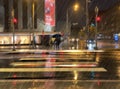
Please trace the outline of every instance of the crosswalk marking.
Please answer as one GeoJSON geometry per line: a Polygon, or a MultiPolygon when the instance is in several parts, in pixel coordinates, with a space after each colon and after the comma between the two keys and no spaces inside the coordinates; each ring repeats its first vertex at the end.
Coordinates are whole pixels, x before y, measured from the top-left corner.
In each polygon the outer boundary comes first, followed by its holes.
{"type": "MultiPolygon", "coordinates": [[[[84,58],[86,57],[82,58],[58,58],[54,57],[55,60],[68,60],[66,59],[71,60],[69,59],[77,60],[75,59],[81,60],[79,59],[86,60],[93,60],[93,58],[84,58]]],[[[53,59],[51,58],[22,58],[20,59],[18,60],[40,60],[53,59]]]]}
{"type": "MultiPolygon", "coordinates": [[[[5,83],[9,83],[14,81],[22,83],[23,81],[23,83],[28,82],[38,82],[36,83],[41,82],[39,83],[49,81],[54,81],[51,79],[37,79],[31,80],[33,79],[29,80],[31,79],[25,79],[19,80],[21,79],[16,80],[18,79],[15,80],[11,79],[13,80],[8,79],[10,80],[3,80],[5,79],[2,80],[1,78],[0,83],[5,82],[5,83]]],[[[84,83],[82,82],[89,83],[95,83],[99,81],[103,83],[120,83],[120,80],[115,80],[107,79],[109,80],[104,79],[92,80],[88,80],[84,79],[86,80],[77,80],[77,82],[80,82],[84,83]]],[[[76,81],[74,80],[53,80],[56,82],[64,82],[65,84],[65,82],[69,83],[70,81],[70,83],[76,81]]]]}
{"type": "Polygon", "coordinates": [[[64,52],[64,54],[74,54],[79,53],[80,54],[91,53],[92,54],[98,52],[104,52],[104,50],[41,50],[37,49],[39,50],[35,49],[19,49],[21,50],[12,51],[8,51],[3,53],[15,54],[13,53],[17,54],[15,53],[35,53],[33,54],[40,53],[47,53],[52,54],[50,53],[55,54],[59,54],[60,52],[64,52]]]}
{"type": "Polygon", "coordinates": [[[103,68],[99,67],[101,68],[0,68],[0,72],[56,72],[54,71],[65,72],[75,71],[84,72],[88,72],[92,71],[97,72],[106,72],[107,70],[103,68]]]}
{"type": "MultiPolygon", "coordinates": [[[[98,63],[96,62],[50,62],[50,64],[57,67],[57,66],[61,67],[59,66],[63,67],[78,67],[76,66],[81,67],[93,67],[97,66],[98,63]],[[69,66],[66,66],[67,65],[69,66]],[[72,65],[73,65],[74,66],[72,66],[72,65]]],[[[15,66],[13,67],[26,66],[33,66],[31,67],[35,66],[33,67],[42,66],[44,65],[45,66],[47,62],[13,62],[9,65],[15,66]]]]}

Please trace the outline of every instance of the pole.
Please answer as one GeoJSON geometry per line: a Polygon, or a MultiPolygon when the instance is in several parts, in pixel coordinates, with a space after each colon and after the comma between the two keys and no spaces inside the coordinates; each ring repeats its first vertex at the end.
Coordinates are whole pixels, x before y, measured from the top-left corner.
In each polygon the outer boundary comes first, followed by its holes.
{"type": "Polygon", "coordinates": [[[89,20],[88,7],[88,0],[86,0],[86,38],[87,36],[86,43],[86,49],[87,47],[87,41],[89,37],[89,30],[88,23],[89,25],[89,20]]]}
{"type": "Polygon", "coordinates": [[[68,14],[68,10],[67,8],[66,15],[66,31],[69,32],[70,32],[68,28],[69,21],[68,18],[69,20],[68,14]]]}
{"type": "Polygon", "coordinates": [[[33,36],[32,43],[34,49],[35,46],[34,39],[35,41],[34,36],[34,13],[35,7],[34,0],[33,0],[32,7],[32,17],[33,23],[32,21],[33,32],[33,36]]]}
{"type": "Polygon", "coordinates": [[[14,10],[13,8],[11,13],[12,15],[12,23],[11,21],[12,25],[13,35],[13,51],[15,51],[15,37],[14,24],[13,20],[14,18],[14,10]]]}
{"type": "MultiPolygon", "coordinates": [[[[71,35],[71,31],[69,27],[69,22],[71,22],[69,19],[70,15],[69,14],[69,9],[71,9],[71,7],[68,7],[66,13],[66,28],[67,32],[71,35]]],[[[75,10],[73,11],[77,11],[79,7],[79,4],[77,3],[75,4],[73,9],[75,10]]],[[[70,25],[71,25],[71,24],[70,23],[70,25]]]]}
{"type": "Polygon", "coordinates": [[[99,10],[97,6],[95,8],[95,14],[96,12],[95,18],[96,28],[95,33],[95,37],[96,45],[96,49],[98,49],[97,46],[97,32],[98,28],[97,19],[96,21],[98,14],[98,12],[99,10]]]}

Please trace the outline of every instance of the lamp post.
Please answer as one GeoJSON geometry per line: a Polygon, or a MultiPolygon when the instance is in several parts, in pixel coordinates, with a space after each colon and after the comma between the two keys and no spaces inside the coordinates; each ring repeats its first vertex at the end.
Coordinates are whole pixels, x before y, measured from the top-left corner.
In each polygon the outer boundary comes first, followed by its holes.
{"type": "MultiPolygon", "coordinates": [[[[66,28],[67,32],[69,32],[71,34],[69,27],[69,9],[71,8],[68,8],[66,12],[66,28]]],[[[79,6],[79,4],[77,3],[73,5],[73,10],[76,11],[78,10],[79,6]]]]}
{"type": "Polygon", "coordinates": [[[95,32],[95,36],[96,46],[96,50],[97,48],[97,31],[98,29],[97,20],[99,9],[96,5],[95,10],[95,15],[96,13],[95,18],[96,28],[95,32]]]}
{"type": "Polygon", "coordinates": [[[86,0],[86,9],[85,7],[86,11],[85,14],[86,12],[86,24],[85,29],[86,27],[85,31],[86,29],[86,39],[87,37],[86,44],[86,50],[87,48],[87,41],[89,37],[89,13],[88,8],[88,4],[90,1],[91,0],[86,0]]]}

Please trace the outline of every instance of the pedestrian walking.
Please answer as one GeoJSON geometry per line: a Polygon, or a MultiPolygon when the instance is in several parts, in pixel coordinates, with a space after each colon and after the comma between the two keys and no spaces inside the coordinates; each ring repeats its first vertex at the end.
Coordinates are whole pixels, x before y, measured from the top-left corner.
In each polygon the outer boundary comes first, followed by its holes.
{"type": "Polygon", "coordinates": [[[61,41],[60,37],[56,37],[54,42],[55,44],[55,49],[59,49],[59,46],[61,41]]]}

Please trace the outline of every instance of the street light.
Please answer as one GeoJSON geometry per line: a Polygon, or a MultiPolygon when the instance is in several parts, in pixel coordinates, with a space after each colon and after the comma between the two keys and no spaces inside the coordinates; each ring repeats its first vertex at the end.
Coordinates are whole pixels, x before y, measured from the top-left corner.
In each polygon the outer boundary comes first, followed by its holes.
{"type": "MultiPolygon", "coordinates": [[[[86,35],[88,41],[89,35],[89,17],[88,4],[92,1],[90,0],[86,0],[86,13],[85,11],[86,15],[86,27],[85,25],[86,31],[86,35]]],[[[86,42],[86,49],[87,47],[87,40],[86,42]]]]}
{"type": "MultiPolygon", "coordinates": [[[[71,35],[70,31],[69,26],[69,9],[71,8],[68,8],[66,12],[66,27],[67,33],[68,31],[71,35]]],[[[73,10],[76,11],[79,9],[79,4],[77,2],[74,6],[73,4],[73,10]]]]}
{"type": "Polygon", "coordinates": [[[96,50],[97,48],[97,32],[98,28],[97,21],[99,9],[96,5],[95,10],[95,15],[96,13],[95,18],[96,28],[95,32],[95,36],[96,46],[96,50]]]}
{"type": "Polygon", "coordinates": [[[79,5],[80,4],[76,3],[73,8],[75,12],[76,11],[77,11],[79,7],[79,5]]]}

